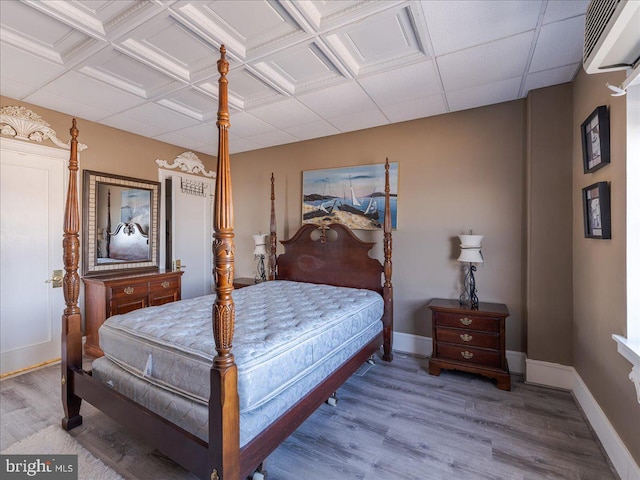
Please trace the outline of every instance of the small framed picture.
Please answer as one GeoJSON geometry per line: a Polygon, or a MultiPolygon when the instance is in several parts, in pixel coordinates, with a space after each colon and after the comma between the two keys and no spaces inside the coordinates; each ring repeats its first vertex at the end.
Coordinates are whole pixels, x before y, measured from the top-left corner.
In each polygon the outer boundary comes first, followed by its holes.
{"type": "Polygon", "coordinates": [[[611,239],[611,223],[610,200],[610,190],[608,182],[599,182],[582,189],[585,238],[611,239]]]}
{"type": "Polygon", "coordinates": [[[584,173],[591,173],[601,168],[610,163],[610,155],[609,114],[606,106],[598,106],[586,120],[582,123],[581,127],[584,173]]]}

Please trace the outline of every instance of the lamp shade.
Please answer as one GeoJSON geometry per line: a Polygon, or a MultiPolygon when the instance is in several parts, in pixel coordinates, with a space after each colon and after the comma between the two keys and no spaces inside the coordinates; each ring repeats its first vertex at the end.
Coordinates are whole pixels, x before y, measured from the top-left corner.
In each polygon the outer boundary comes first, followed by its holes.
{"type": "Polygon", "coordinates": [[[256,245],[254,248],[253,254],[256,255],[266,255],[267,253],[265,245],[256,245]]]}
{"type": "Polygon", "coordinates": [[[481,243],[484,236],[482,235],[459,235],[460,241],[460,246],[461,250],[458,259],[459,262],[470,263],[483,263],[483,258],[481,250],[481,243]]]}
{"type": "Polygon", "coordinates": [[[266,246],[266,238],[270,235],[266,234],[256,234],[258,235],[253,235],[254,243],[255,248],[253,254],[256,255],[267,255],[266,246]]]}
{"type": "Polygon", "coordinates": [[[460,243],[461,248],[481,248],[481,243],[484,237],[483,235],[475,235],[469,234],[467,235],[459,235],[460,243]]]}

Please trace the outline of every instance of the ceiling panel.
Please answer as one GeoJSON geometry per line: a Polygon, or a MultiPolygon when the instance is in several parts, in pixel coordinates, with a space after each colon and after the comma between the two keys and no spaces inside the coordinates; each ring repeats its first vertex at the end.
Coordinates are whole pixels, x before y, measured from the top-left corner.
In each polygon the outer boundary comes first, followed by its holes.
{"type": "Polygon", "coordinates": [[[522,98],[532,89],[571,81],[581,64],[583,27],[588,0],[468,0],[307,1],[273,0],[232,1],[226,0],[149,0],[14,1],[0,0],[0,94],[5,96],[210,154],[217,151],[215,128],[219,77],[216,66],[220,44],[225,44],[229,61],[230,153],[234,153],[298,140],[305,140],[522,98]]]}
{"type": "Polygon", "coordinates": [[[468,48],[535,29],[540,19],[541,10],[546,2],[538,0],[502,1],[484,0],[435,0],[422,2],[425,15],[435,54],[440,55],[468,48]]]}
{"type": "Polygon", "coordinates": [[[221,0],[217,1],[203,1],[179,2],[172,7],[175,16],[185,25],[215,45],[225,44],[231,51],[243,60],[254,58],[262,53],[269,53],[281,45],[289,45],[293,39],[301,40],[305,35],[304,31],[279,2],[275,2],[263,0],[241,1],[233,0],[221,0]]]}
{"type": "Polygon", "coordinates": [[[304,104],[317,114],[323,118],[330,118],[338,116],[346,115],[350,113],[359,113],[371,110],[377,106],[357,83],[352,82],[348,82],[328,88],[305,94],[298,96],[298,100],[304,104]]]}
{"type": "Polygon", "coordinates": [[[116,42],[118,48],[129,55],[149,65],[184,81],[193,81],[196,73],[213,75],[217,56],[214,47],[207,44],[193,33],[185,29],[166,13],[143,24],[116,42]]]}
{"type": "Polygon", "coordinates": [[[143,104],[143,99],[77,72],[71,71],[59,77],[42,88],[25,98],[27,102],[55,109],[49,99],[54,97],[60,100],[64,99],[66,104],[62,112],[71,113],[68,105],[81,106],[89,109],[90,113],[82,117],[94,121],[98,121],[113,113],[139,105],[143,104]]]}
{"type": "Polygon", "coordinates": [[[313,89],[330,85],[345,79],[339,69],[322,50],[316,42],[305,42],[277,52],[271,55],[264,57],[259,61],[252,64],[253,69],[259,73],[262,77],[272,82],[288,95],[292,95],[313,89]]]}
{"type": "Polygon", "coordinates": [[[25,52],[6,43],[2,42],[0,46],[0,74],[2,79],[0,86],[2,95],[14,98],[22,98],[63,73],[67,70],[57,63],[29,53],[25,52]]]}
{"type": "Polygon", "coordinates": [[[319,116],[294,98],[288,98],[288,99],[260,107],[254,108],[250,110],[251,115],[268,123],[280,129],[286,129],[297,125],[308,124],[320,120],[319,116]]]}
{"type": "Polygon", "coordinates": [[[381,110],[388,119],[393,123],[406,121],[443,114],[448,111],[443,95],[436,95],[429,97],[416,99],[409,101],[382,106],[381,110]]]}
{"type": "Polygon", "coordinates": [[[526,67],[529,54],[532,47],[533,32],[529,32],[492,42],[446,55],[438,58],[437,62],[443,83],[445,91],[453,91],[478,85],[487,84],[497,81],[523,75],[526,67]]]}
{"type": "Polygon", "coordinates": [[[157,102],[160,104],[177,112],[182,113],[198,121],[210,120],[216,118],[217,109],[217,105],[213,98],[197,90],[190,88],[186,88],[169,95],[165,96],[157,102]]]}
{"type": "Polygon", "coordinates": [[[425,58],[426,53],[416,26],[416,18],[422,23],[420,10],[416,6],[408,5],[400,9],[390,10],[369,17],[359,22],[348,25],[323,37],[326,42],[353,75],[362,75],[375,72],[405,63],[425,58]],[[384,31],[384,35],[379,34],[384,31]]]}
{"type": "Polygon", "coordinates": [[[63,64],[81,51],[90,47],[99,48],[105,44],[97,41],[82,32],[59,21],[27,5],[14,1],[0,1],[0,23],[2,44],[10,44],[42,58],[63,64]]]}
{"type": "Polygon", "coordinates": [[[534,72],[576,63],[576,58],[580,58],[582,54],[583,48],[582,34],[584,30],[584,20],[580,17],[574,17],[574,18],[545,25],[541,28],[530,67],[530,71],[534,72]]]}
{"type": "Polygon", "coordinates": [[[569,65],[528,74],[525,80],[524,87],[524,95],[527,95],[530,90],[541,88],[550,85],[555,85],[570,82],[574,77],[580,67],[579,63],[569,65]]]}
{"type": "Polygon", "coordinates": [[[449,107],[451,111],[463,110],[498,103],[509,101],[517,97],[522,78],[518,77],[487,84],[479,85],[466,89],[450,92],[446,94],[449,107]]]}
{"type": "Polygon", "coordinates": [[[78,69],[81,73],[143,98],[152,98],[160,94],[166,94],[184,86],[184,84],[155,69],[128,56],[111,47],[104,49],[87,61],[85,65],[78,69]]]}
{"type": "Polygon", "coordinates": [[[440,93],[442,89],[433,61],[424,61],[382,73],[362,78],[359,83],[365,91],[378,106],[386,106],[426,97],[440,93]]]}
{"type": "Polygon", "coordinates": [[[318,121],[306,124],[302,124],[287,128],[284,130],[300,140],[308,140],[316,138],[334,135],[340,133],[339,130],[325,120],[318,121]]]}

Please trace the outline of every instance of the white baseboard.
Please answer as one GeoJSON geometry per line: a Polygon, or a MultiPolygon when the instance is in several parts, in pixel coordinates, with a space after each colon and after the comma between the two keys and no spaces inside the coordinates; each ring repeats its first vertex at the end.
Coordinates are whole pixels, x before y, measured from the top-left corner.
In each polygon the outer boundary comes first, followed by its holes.
{"type": "Polygon", "coordinates": [[[582,409],[608,455],[621,480],[635,480],[640,479],[640,468],[622,441],[575,368],[558,364],[526,359],[526,378],[528,383],[536,384],[569,390],[573,392],[574,397],[582,409]]]}
{"type": "MultiPolygon", "coordinates": [[[[432,354],[432,338],[399,332],[394,332],[393,345],[393,349],[399,352],[428,356],[432,354]]],[[[525,360],[526,356],[523,352],[511,351],[507,350],[506,355],[510,372],[518,374],[525,374],[525,360]]]]}

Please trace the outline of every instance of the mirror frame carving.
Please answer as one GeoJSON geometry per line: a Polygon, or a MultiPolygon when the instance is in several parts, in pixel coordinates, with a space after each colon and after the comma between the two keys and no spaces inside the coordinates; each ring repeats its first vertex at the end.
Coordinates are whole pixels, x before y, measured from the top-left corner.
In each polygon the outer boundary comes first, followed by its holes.
{"type": "Polygon", "coordinates": [[[159,271],[159,220],[160,194],[161,184],[158,182],[94,171],[84,170],[83,175],[83,257],[82,266],[83,276],[95,276],[119,273],[125,274],[130,273],[159,271]],[[137,189],[149,190],[151,196],[149,218],[150,224],[149,247],[149,260],[112,262],[102,264],[98,264],[97,231],[96,221],[97,217],[96,205],[97,201],[97,183],[112,185],[119,187],[129,187],[137,189]]]}

